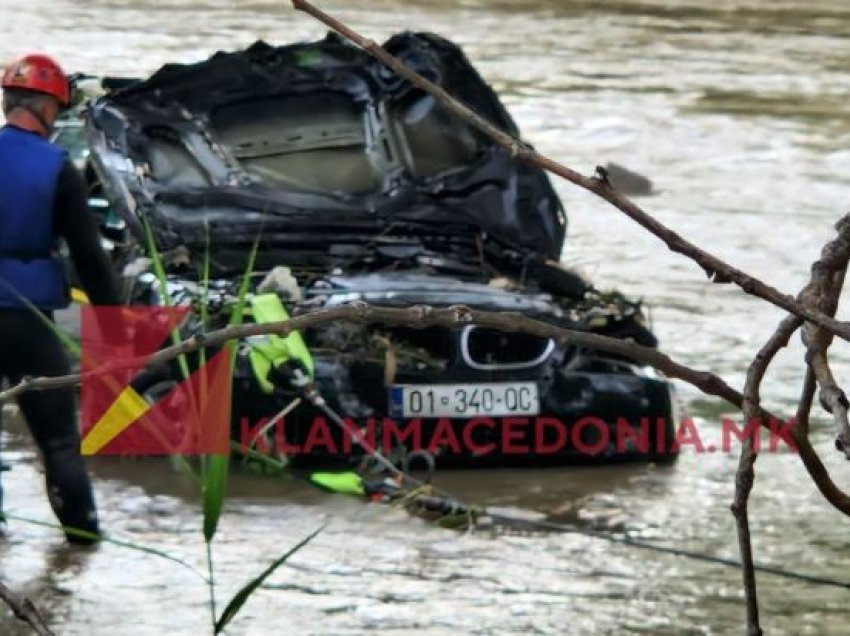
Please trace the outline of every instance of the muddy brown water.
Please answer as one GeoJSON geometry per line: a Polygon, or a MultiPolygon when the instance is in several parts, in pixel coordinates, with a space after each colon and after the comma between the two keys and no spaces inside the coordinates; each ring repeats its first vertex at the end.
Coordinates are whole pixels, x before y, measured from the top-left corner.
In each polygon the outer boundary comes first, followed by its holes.
{"type": "MultiPolygon", "coordinates": [[[[610,160],[651,176],[660,194],[641,201],[665,223],[787,292],[797,291],[837,218],[847,210],[850,181],[850,6],[841,0],[587,1],[484,0],[345,3],[334,0],[323,5],[376,39],[403,28],[431,29],[457,40],[510,106],[524,133],[539,149],[585,172],[610,160]]],[[[574,535],[494,537],[451,533],[393,511],[318,493],[302,484],[237,473],[215,548],[220,604],[270,559],[327,518],[330,527],[250,601],[227,633],[236,634],[520,634],[741,634],[742,598],[738,571],[632,549],[574,535]]],[[[167,61],[191,61],[262,38],[275,43],[320,36],[324,29],[281,1],[59,1],[13,3],[0,1],[0,58],[32,49],[50,49],[71,69],[117,74],[145,74],[167,61]]],[[[734,528],[729,510],[736,457],[687,451],[675,466],[441,473],[438,483],[476,502],[534,510],[574,523],[722,556],[737,555],[734,528]]],[[[599,284],[646,298],[664,348],[686,363],[715,370],[740,387],[748,360],[782,315],[730,287],[708,285],[702,273],[613,209],[568,185],[557,185],[570,212],[570,235],[563,261],[581,268],[599,284]]],[[[92,552],[69,551],[53,530],[13,522],[10,536],[0,546],[0,578],[39,603],[59,635],[195,634],[207,631],[206,589],[190,571],[160,559],[107,544],[92,552]]],[[[848,522],[824,503],[792,453],[762,456],[751,511],[757,559],[815,574],[847,579],[848,522]]],[[[114,536],[157,547],[203,568],[199,505],[193,489],[165,461],[93,461],[103,524],[114,536]]],[[[847,590],[806,585],[763,575],[759,577],[764,622],[774,634],[844,634],[850,617],[847,590]]],[[[13,430],[4,437],[4,457],[14,468],[4,476],[8,510],[51,521],[35,456],[25,436],[13,430]]],[[[772,367],[764,395],[769,406],[790,413],[802,381],[797,342],[772,367]]],[[[681,386],[682,399],[707,437],[713,435],[725,407],[681,386]]],[[[820,412],[814,434],[818,448],[839,484],[850,485],[850,469],[832,449],[828,422],[820,412]]],[[[838,377],[845,382],[850,374],[847,347],[841,344],[834,352],[838,377]]],[[[26,633],[10,617],[2,617],[0,634],[26,633]]]]}

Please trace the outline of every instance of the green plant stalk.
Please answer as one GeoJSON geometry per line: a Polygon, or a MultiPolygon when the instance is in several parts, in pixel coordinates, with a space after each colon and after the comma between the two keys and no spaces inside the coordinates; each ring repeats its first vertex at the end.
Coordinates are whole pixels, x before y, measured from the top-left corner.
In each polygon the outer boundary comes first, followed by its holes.
{"type": "MultiPolygon", "coordinates": [[[[203,492],[203,502],[204,518],[203,529],[205,540],[209,543],[214,537],[224,503],[229,466],[229,453],[225,455],[212,455],[208,457],[203,492]]],[[[250,284],[250,275],[253,271],[258,251],[261,234],[257,235],[247,262],[246,271],[240,286],[237,302],[231,311],[230,325],[240,325],[243,320],[243,315],[250,284]]],[[[234,340],[226,344],[230,357],[231,370],[233,368],[237,351],[237,344],[234,340]]]]}
{"type": "MultiPolygon", "coordinates": [[[[209,313],[207,304],[209,291],[210,273],[211,266],[210,261],[210,245],[209,226],[205,223],[205,250],[202,271],[202,297],[199,311],[200,313],[202,329],[206,331],[209,319],[209,313]]],[[[199,354],[202,364],[205,363],[206,353],[203,347],[199,350],[199,354]]]]}
{"type": "Polygon", "coordinates": [[[242,587],[232,598],[226,607],[214,628],[214,634],[218,635],[236,615],[248,599],[263,583],[271,574],[324,530],[327,524],[322,524],[271,564],[259,575],[242,587]]]}
{"type": "Polygon", "coordinates": [[[217,618],[215,591],[215,585],[214,562],[212,548],[212,544],[209,540],[206,544],[207,570],[208,569],[207,585],[209,596],[209,607],[210,611],[211,625],[214,631],[216,626],[217,618]]]}
{"type": "Polygon", "coordinates": [[[189,563],[164,551],[128,541],[112,538],[76,528],[25,517],[4,511],[3,516],[7,519],[42,527],[60,530],[69,534],[83,538],[102,542],[159,557],[186,568],[205,582],[208,582],[208,578],[189,563]]]}
{"type": "MultiPolygon", "coordinates": [[[[202,272],[202,296],[199,310],[200,312],[202,330],[206,331],[209,319],[208,305],[207,305],[209,289],[210,271],[210,247],[209,226],[205,223],[205,248],[202,272]]],[[[215,593],[215,574],[213,553],[211,539],[206,542],[209,603],[211,625],[214,631],[217,618],[217,613],[215,593]]],[[[201,376],[200,385],[202,393],[201,397],[202,403],[205,398],[206,378],[206,349],[202,346],[198,353],[201,376]]],[[[207,457],[201,457],[202,481],[203,485],[207,483],[208,474],[207,457]]]]}
{"type": "MultiPolygon", "coordinates": [[[[225,501],[229,469],[229,453],[222,455],[212,455],[202,458],[203,474],[202,487],[203,507],[203,533],[206,544],[207,556],[209,601],[213,630],[217,634],[214,571],[214,564],[212,542],[216,532],[225,501]]],[[[251,274],[253,270],[259,246],[260,235],[258,234],[247,262],[246,271],[240,286],[237,302],[232,311],[229,323],[238,325],[242,323],[246,298],[248,294],[251,274]]],[[[231,369],[235,366],[236,342],[230,341],[225,346],[228,352],[231,369]]],[[[209,273],[205,271],[205,276],[209,273]]]]}
{"type": "MultiPolygon", "coordinates": [[[[171,307],[170,299],[167,293],[167,278],[161,256],[156,244],[152,229],[146,215],[142,213],[141,217],[144,227],[146,242],[160,290],[160,295],[166,307],[171,307]]],[[[172,455],[172,464],[196,481],[200,481],[199,477],[184,458],[172,455]]],[[[177,357],[183,379],[188,380],[190,376],[188,363],[185,353],[177,357]]],[[[179,343],[181,339],[178,329],[172,329],[171,338],[173,344],[179,343]]],[[[194,395],[189,395],[190,403],[195,407],[194,395]]],[[[187,389],[191,392],[191,385],[186,383],[187,389]]]]}
{"type": "MultiPolygon", "coordinates": [[[[167,292],[167,277],[162,260],[161,255],[157,247],[153,233],[146,215],[141,215],[144,228],[148,250],[151,256],[154,272],[157,278],[159,285],[161,298],[166,307],[171,307],[171,302],[167,292]]],[[[181,354],[178,358],[178,360],[184,380],[190,377],[188,362],[185,355],[181,354]]],[[[172,344],[178,344],[181,339],[177,329],[173,329],[171,333],[172,344]]]]}
{"type": "MultiPolygon", "coordinates": [[[[201,327],[203,333],[207,331],[209,319],[209,313],[207,304],[209,288],[210,268],[210,247],[209,226],[205,222],[205,248],[203,265],[202,270],[202,296],[199,310],[201,321],[201,327]]],[[[206,366],[206,347],[201,347],[198,352],[200,379],[199,384],[201,392],[200,400],[203,405],[206,398],[206,383],[207,379],[206,366]]],[[[201,466],[201,476],[202,482],[206,479],[207,465],[206,457],[202,456],[200,464],[201,466]]]]}

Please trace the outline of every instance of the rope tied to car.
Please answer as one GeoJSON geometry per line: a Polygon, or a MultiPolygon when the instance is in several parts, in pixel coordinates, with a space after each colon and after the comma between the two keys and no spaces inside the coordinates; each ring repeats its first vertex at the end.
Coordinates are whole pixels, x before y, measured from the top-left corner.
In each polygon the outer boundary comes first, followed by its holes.
{"type": "MultiPolygon", "coordinates": [[[[304,399],[320,410],[345,433],[353,434],[354,441],[369,455],[388,471],[392,478],[371,482],[362,479],[363,493],[370,496],[378,494],[387,502],[404,502],[408,508],[418,508],[426,512],[439,513],[447,517],[464,515],[469,521],[468,529],[521,530],[554,534],[574,534],[601,541],[726,567],[740,569],[743,564],[739,560],[636,539],[629,536],[541,519],[532,519],[465,503],[461,498],[436,488],[431,483],[435,470],[435,459],[430,453],[410,453],[400,469],[369,443],[362,434],[350,427],[318,393],[307,375],[295,369],[293,384],[298,386],[304,399]],[[429,471],[427,482],[408,475],[411,459],[421,457],[426,461],[429,471]]],[[[813,575],[766,564],[755,564],[755,571],[812,585],[835,587],[850,590],[850,582],[830,577],[813,575]]]]}

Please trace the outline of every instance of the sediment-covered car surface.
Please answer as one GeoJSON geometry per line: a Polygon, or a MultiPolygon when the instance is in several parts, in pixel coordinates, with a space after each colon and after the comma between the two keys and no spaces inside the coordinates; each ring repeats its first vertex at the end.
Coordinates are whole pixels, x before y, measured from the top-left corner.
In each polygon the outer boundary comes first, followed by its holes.
{"type": "MultiPolygon", "coordinates": [[[[655,337],[644,325],[640,305],[616,293],[602,293],[558,264],[566,233],[566,215],[544,172],[522,164],[360,51],[330,36],[319,42],[278,47],[258,43],[243,51],[217,54],[199,64],[165,66],[148,79],[113,89],[93,103],[86,114],[89,178],[112,212],[104,226],[133,302],[163,304],[162,287],[145,256],[145,243],[152,237],[167,266],[169,303],[206,305],[213,327],[227,319],[255,244],[258,248],[248,287],[256,296],[274,294],[290,315],[361,299],[376,305],[465,305],[480,309],[517,312],[551,323],[656,345],[655,337]]],[[[668,381],[631,361],[519,333],[499,333],[472,325],[456,330],[338,324],[304,331],[316,387],[333,410],[391,446],[420,444],[444,460],[479,463],[674,456],[669,445],[657,445],[659,435],[671,439],[673,405],[668,381]],[[617,421],[649,431],[646,453],[639,448],[641,438],[617,437],[617,421]]],[[[519,134],[509,114],[455,45],[435,35],[404,33],[388,40],[387,48],[505,130],[519,134]]],[[[282,376],[257,363],[255,342],[241,345],[234,373],[234,436],[252,435],[298,395],[282,376]]],[[[351,446],[342,437],[321,412],[303,402],[259,441],[313,457],[345,455],[351,446]]],[[[196,319],[185,326],[187,333],[202,328],[196,319]]]]}

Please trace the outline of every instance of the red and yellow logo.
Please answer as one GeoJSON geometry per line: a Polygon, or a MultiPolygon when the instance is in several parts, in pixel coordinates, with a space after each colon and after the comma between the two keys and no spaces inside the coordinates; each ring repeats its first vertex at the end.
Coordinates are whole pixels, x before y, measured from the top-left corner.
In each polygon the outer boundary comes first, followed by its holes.
{"type": "Polygon", "coordinates": [[[186,379],[172,379],[175,374],[147,368],[150,358],[166,343],[171,333],[185,318],[189,310],[183,307],[87,307],[82,308],[82,410],[83,430],[82,453],[88,455],[171,455],[228,454],[230,446],[231,374],[229,353],[225,348],[214,354],[203,365],[197,366],[186,379]],[[123,369],[104,371],[104,366],[123,369]]]}

